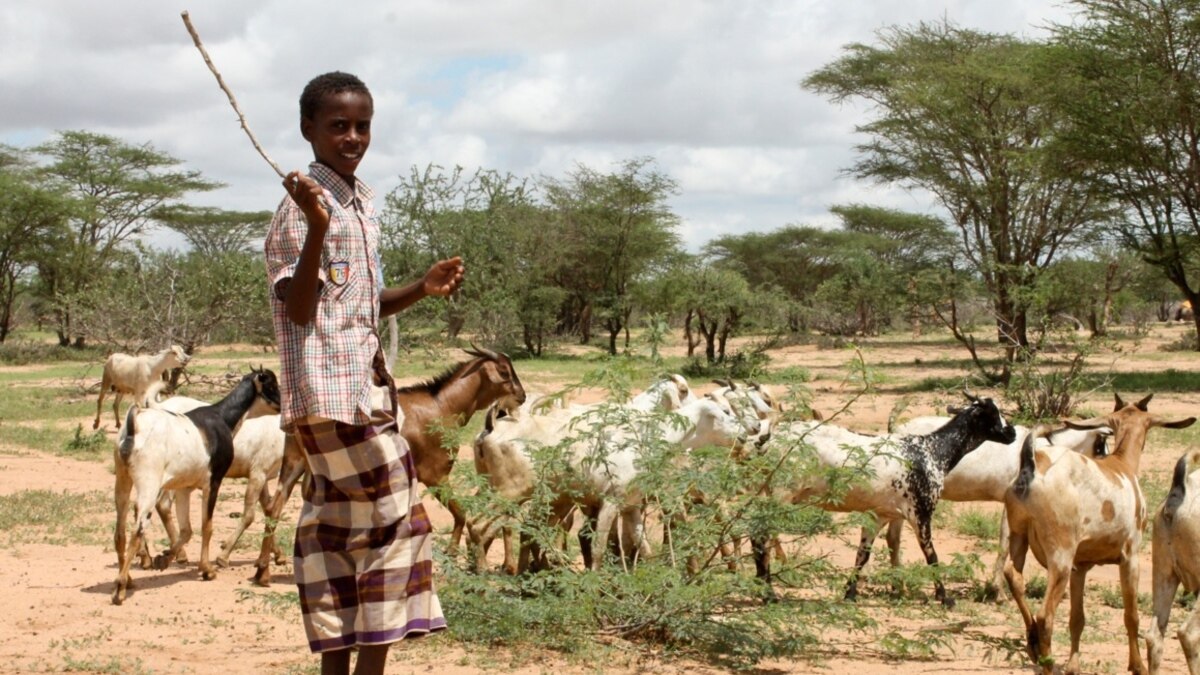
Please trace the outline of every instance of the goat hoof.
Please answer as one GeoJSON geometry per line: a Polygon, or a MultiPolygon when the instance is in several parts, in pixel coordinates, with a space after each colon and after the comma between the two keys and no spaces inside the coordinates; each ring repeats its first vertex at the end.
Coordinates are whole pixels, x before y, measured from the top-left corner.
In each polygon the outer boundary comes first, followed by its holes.
{"type": "Polygon", "coordinates": [[[229,562],[228,558],[222,558],[218,557],[215,561],[216,566],[220,568],[229,568],[229,562]]]}
{"type": "Polygon", "coordinates": [[[201,575],[203,580],[208,581],[215,579],[217,575],[216,570],[211,568],[206,570],[201,570],[201,575]]]}
{"type": "Polygon", "coordinates": [[[956,603],[955,599],[950,597],[945,597],[941,599],[941,604],[947,609],[952,609],[955,607],[956,603]]]}
{"type": "Polygon", "coordinates": [[[1041,662],[1041,658],[1039,652],[1039,634],[1035,623],[1027,627],[1027,654],[1035,665],[1041,662]]]}
{"type": "Polygon", "coordinates": [[[97,430],[99,426],[99,421],[97,420],[93,422],[92,428],[93,430],[97,430]]]}
{"type": "Polygon", "coordinates": [[[252,578],[253,583],[261,587],[270,587],[271,581],[270,576],[270,571],[269,567],[261,566],[257,566],[256,572],[252,578]]]}
{"type": "Polygon", "coordinates": [[[153,558],[153,569],[160,571],[166,570],[169,566],[171,559],[167,554],[159,554],[153,558]]]}

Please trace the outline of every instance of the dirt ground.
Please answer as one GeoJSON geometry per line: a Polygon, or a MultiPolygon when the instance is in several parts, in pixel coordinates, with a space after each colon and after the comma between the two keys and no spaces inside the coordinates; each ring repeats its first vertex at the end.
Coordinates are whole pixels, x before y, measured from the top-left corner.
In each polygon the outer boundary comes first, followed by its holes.
{"type": "MultiPolygon", "coordinates": [[[[201,581],[193,563],[161,572],[134,570],[135,587],[122,607],[109,603],[117,564],[111,541],[111,506],[79,526],[99,532],[91,541],[0,541],[0,577],[12,584],[0,603],[0,672],[193,673],[318,673],[294,607],[274,608],[272,594],[294,590],[290,566],[277,567],[270,593],[250,584],[261,516],[215,581],[201,581]]],[[[901,395],[888,392],[889,383],[962,375],[965,351],[938,337],[916,341],[894,338],[863,341],[862,358],[885,375],[880,392],[850,401],[856,386],[846,381],[853,350],[798,346],[772,351],[770,368],[803,367],[812,373],[813,406],[827,413],[848,406],[841,424],[863,431],[883,430],[901,395]]],[[[404,643],[393,649],[390,672],[469,674],[487,672],[714,672],[705,665],[662,661],[651,654],[634,653],[599,665],[549,654],[515,654],[479,648],[465,650],[446,633],[404,643]]],[[[955,650],[940,650],[936,660],[883,661],[875,650],[850,651],[817,664],[805,662],[767,662],[760,665],[760,673],[1005,673],[1033,671],[1021,661],[1007,662],[979,640],[957,640],[955,650]]],[[[66,459],[26,447],[0,447],[0,497],[41,488],[111,505],[112,463],[66,459]]],[[[1187,327],[1162,327],[1139,344],[1124,343],[1121,353],[1107,353],[1092,359],[1097,368],[1124,372],[1174,370],[1196,373],[1195,392],[1157,394],[1150,409],[1168,415],[1194,415],[1200,412],[1200,355],[1193,352],[1162,352],[1156,347],[1179,337],[1187,327]]],[[[1126,656],[1121,612],[1096,601],[1089,590],[1088,625],[1083,644],[1084,672],[1123,672],[1126,656]]],[[[999,606],[968,602],[946,615],[945,630],[1009,638],[1021,635],[1020,620],[1009,602],[999,606]]],[[[1142,475],[1165,481],[1183,448],[1165,433],[1153,434],[1142,463],[1142,475]]],[[[222,491],[213,546],[218,546],[232,529],[241,506],[242,480],[233,480],[222,491]]],[[[935,543],[943,560],[958,552],[977,552],[989,566],[994,554],[979,548],[977,539],[935,529],[935,543]]],[[[931,393],[908,395],[905,415],[935,414],[954,398],[931,393]]],[[[820,543],[839,565],[852,565],[855,541],[835,539],[820,543]]],[[[527,388],[552,389],[556,384],[531,362],[517,363],[527,388]]],[[[884,622],[902,632],[937,626],[924,618],[903,618],[881,611],[884,622]]],[[[1186,673],[1178,642],[1167,641],[1165,673],[1186,673]]],[[[1089,587],[1117,587],[1116,567],[1100,567],[1089,576],[1089,587]]],[[[1111,388],[1089,394],[1084,407],[1096,413],[1112,406],[1111,388]]],[[[1060,610],[1054,655],[1065,662],[1067,607],[1060,610]]],[[[443,539],[451,521],[445,510],[429,497],[425,499],[443,539]]],[[[1143,547],[1140,591],[1150,593],[1149,545],[1143,547]]],[[[905,532],[904,560],[921,559],[912,535],[905,532]]],[[[300,504],[295,495],[282,521],[294,522],[300,504]]],[[[999,505],[955,505],[996,514],[999,505]]],[[[78,422],[90,429],[91,415],[64,426],[64,436],[78,422]]],[[[190,560],[199,559],[198,535],[188,549],[190,560]]],[[[1151,392],[1119,392],[1130,401],[1151,392]]],[[[872,566],[887,557],[880,542],[872,566]]],[[[111,416],[103,428],[115,440],[111,416]]],[[[701,392],[716,385],[693,383],[701,392]]],[[[1183,615],[1175,609],[1173,624],[1183,615]]],[[[1150,619],[1142,613],[1143,630],[1150,619]]]]}

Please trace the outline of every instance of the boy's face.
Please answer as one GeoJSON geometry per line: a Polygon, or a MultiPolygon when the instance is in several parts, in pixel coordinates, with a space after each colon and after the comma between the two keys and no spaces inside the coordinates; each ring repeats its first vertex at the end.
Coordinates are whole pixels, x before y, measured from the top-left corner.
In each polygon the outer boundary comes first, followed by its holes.
{"type": "Polygon", "coordinates": [[[370,131],[373,109],[371,98],[363,92],[345,91],[325,96],[312,119],[301,117],[301,130],[304,138],[310,142],[316,159],[325,164],[345,178],[351,180],[370,143],[370,131]]]}

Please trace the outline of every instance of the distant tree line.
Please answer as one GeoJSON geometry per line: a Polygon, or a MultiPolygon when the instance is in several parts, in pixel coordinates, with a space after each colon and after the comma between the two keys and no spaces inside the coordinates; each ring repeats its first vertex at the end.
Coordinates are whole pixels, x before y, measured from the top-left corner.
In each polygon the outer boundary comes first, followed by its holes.
{"type": "MultiPolygon", "coordinates": [[[[802,85],[836,103],[868,103],[852,177],[927,191],[940,207],[934,214],[914,214],[863,204],[833,205],[839,228],[802,225],[715,238],[694,254],[683,249],[671,204],[679,185],[648,157],[629,159],[606,171],[579,164],[562,176],[517,176],[486,169],[412,167],[379,204],[386,280],[394,284],[416,277],[440,256],[463,255],[469,267],[467,283],[449,303],[422,303],[400,323],[405,335],[461,335],[537,356],[555,341],[598,342],[614,355],[630,348],[630,329],[650,319],[682,332],[690,354],[714,364],[726,360],[730,337],[749,332],[783,337],[807,334],[872,335],[889,330],[947,329],[968,349],[984,376],[1003,384],[1054,323],[1067,323],[1101,337],[1117,319],[1165,318],[1173,301],[1200,302],[1200,127],[1194,114],[1200,95],[1200,4],[1192,0],[1075,0],[1081,19],[1041,42],[965,29],[943,22],[884,29],[874,45],[848,44],[842,56],[807,76],[802,85]],[[999,343],[1005,356],[999,366],[980,357],[979,347],[999,343]]],[[[68,131],[34,148],[0,148],[0,343],[22,323],[53,332],[61,345],[101,344],[132,351],[178,341],[190,350],[214,341],[272,342],[260,247],[271,212],[242,213],[188,205],[189,196],[221,187],[159,150],[86,131],[68,131]],[[142,242],[152,227],[172,230],[189,243],[185,251],[149,251],[142,242]]]]}

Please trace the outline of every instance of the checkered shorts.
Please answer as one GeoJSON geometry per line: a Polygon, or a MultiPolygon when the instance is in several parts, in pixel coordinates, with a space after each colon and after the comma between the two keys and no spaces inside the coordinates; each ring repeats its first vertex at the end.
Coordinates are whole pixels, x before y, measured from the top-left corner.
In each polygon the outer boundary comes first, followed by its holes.
{"type": "Polygon", "coordinates": [[[357,427],[311,415],[296,424],[314,478],[306,490],[295,538],[295,572],[307,636],[313,653],[363,645],[389,644],[407,636],[445,628],[446,624],[433,584],[431,524],[420,500],[412,459],[391,415],[375,410],[371,424],[357,427]]]}

